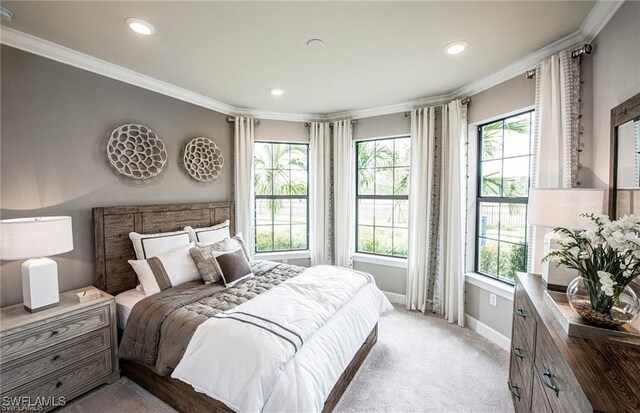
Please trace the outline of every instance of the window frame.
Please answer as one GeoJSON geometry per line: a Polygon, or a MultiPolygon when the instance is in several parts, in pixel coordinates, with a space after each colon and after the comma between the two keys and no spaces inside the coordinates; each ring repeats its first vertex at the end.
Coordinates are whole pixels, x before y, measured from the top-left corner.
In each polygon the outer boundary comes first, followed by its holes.
{"type": "MultiPolygon", "coordinates": [[[[533,141],[533,125],[535,113],[535,108],[530,108],[525,110],[519,111],[478,124],[477,129],[476,180],[475,213],[474,256],[474,262],[473,271],[481,276],[498,281],[507,285],[512,286],[516,283],[500,277],[499,271],[500,261],[500,243],[505,243],[513,245],[524,245],[525,249],[525,269],[527,265],[529,244],[528,246],[529,225],[526,222],[528,215],[528,208],[529,192],[531,188],[531,163],[533,155],[532,147],[533,141]],[[482,155],[483,139],[482,128],[486,126],[500,121],[504,122],[509,119],[530,113],[529,165],[527,197],[482,196],[482,166],[483,162],[482,155]],[[526,209],[525,218],[525,225],[524,244],[519,244],[498,239],[480,236],[480,212],[482,203],[515,204],[524,205],[526,209]],[[480,258],[479,243],[481,238],[499,243],[498,244],[498,253],[497,257],[498,275],[494,276],[490,274],[483,273],[480,268],[480,258]]],[[[502,155],[499,159],[502,161],[501,172],[504,172],[504,161],[510,159],[525,156],[523,155],[504,157],[504,151],[502,155]]],[[[504,150],[504,136],[503,138],[503,152],[504,150]]]]}
{"type": "MultiPolygon", "coordinates": [[[[310,179],[309,164],[310,144],[306,142],[269,141],[262,141],[256,140],[254,143],[254,155],[253,174],[252,179],[255,180],[255,144],[285,145],[290,146],[294,145],[306,147],[306,195],[256,195],[254,187],[254,238],[256,241],[254,244],[254,253],[258,255],[261,254],[272,254],[305,251],[310,251],[310,179]],[[275,245],[275,235],[273,217],[272,218],[271,228],[272,228],[271,234],[272,250],[257,251],[257,234],[258,227],[257,222],[257,208],[255,205],[259,199],[273,200],[278,199],[290,200],[299,199],[306,199],[306,248],[278,250],[272,249],[275,245]]],[[[292,245],[292,237],[290,231],[290,245],[292,245]]],[[[291,228],[291,220],[289,225],[291,228]]]]}
{"type": "MultiPolygon", "coordinates": [[[[358,229],[359,223],[359,214],[358,201],[361,199],[369,199],[374,200],[378,199],[401,200],[406,200],[408,205],[409,194],[405,195],[359,195],[358,176],[359,169],[358,148],[359,144],[379,141],[411,138],[409,134],[403,135],[359,139],[355,141],[354,156],[355,156],[354,167],[355,172],[354,177],[355,194],[354,198],[355,202],[354,208],[355,212],[355,239],[354,254],[362,254],[370,256],[379,257],[402,260],[406,260],[408,256],[391,255],[365,251],[358,250],[359,242],[359,233],[358,229]]],[[[396,167],[394,165],[393,170],[394,193],[395,191],[395,171],[396,167]]],[[[375,241],[375,221],[374,223],[374,243],[375,241]]],[[[392,224],[391,228],[392,230],[396,227],[392,224]]],[[[411,168],[410,161],[408,167],[411,168]]],[[[393,238],[392,243],[393,246],[393,238]]]]}

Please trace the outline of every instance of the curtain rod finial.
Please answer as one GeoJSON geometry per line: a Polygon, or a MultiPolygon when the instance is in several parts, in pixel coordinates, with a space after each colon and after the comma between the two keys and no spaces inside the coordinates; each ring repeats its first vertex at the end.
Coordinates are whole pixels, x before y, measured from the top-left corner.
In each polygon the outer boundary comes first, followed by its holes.
{"type": "Polygon", "coordinates": [[[533,79],[535,77],[536,73],[536,69],[530,69],[525,72],[525,78],[528,79],[533,79]]]}

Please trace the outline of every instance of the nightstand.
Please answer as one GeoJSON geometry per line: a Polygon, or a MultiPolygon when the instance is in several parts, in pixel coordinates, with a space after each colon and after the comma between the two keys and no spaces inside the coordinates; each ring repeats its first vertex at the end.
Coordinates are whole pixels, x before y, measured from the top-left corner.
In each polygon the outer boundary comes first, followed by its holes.
{"type": "Polygon", "coordinates": [[[112,383],[119,379],[119,368],[115,352],[117,343],[116,308],[114,297],[102,291],[99,298],[82,303],[78,302],[77,292],[85,291],[88,287],[62,293],[57,307],[31,314],[24,309],[22,303],[0,309],[0,377],[2,410],[38,411],[42,412],[50,410],[104,383],[112,383]]]}

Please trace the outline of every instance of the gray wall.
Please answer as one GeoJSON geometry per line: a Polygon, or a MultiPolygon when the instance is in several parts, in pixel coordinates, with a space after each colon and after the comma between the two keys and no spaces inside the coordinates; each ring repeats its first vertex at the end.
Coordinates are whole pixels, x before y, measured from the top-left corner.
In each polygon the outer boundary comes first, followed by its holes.
{"type": "Polygon", "coordinates": [[[468,110],[468,123],[473,124],[480,123],[499,116],[528,107],[533,106],[535,102],[535,81],[527,79],[522,74],[477,94],[472,96],[471,103],[468,110]]]}
{"type": "MultiPolygon", "coordinates": [[[[0,215],[5,218],[45,215],[70,215],[73,219],[74,251],[53,258],[58,262],[60,290],[64,291],[92,284],[93,276],[93,243],[91,207],[102,206],[177,202],[227,201],[232,199],[232,128],[224,115],[177,100],[8,47],[1,46],[1,124],[0,215]],[[148,182],[138,183],[121,179],[105,161],[105,147],[110,132],[119,125],[132,122],[148,125],[162,138],[167,147],[169,158],[162,174],[148,182]],[[188,177],[179,164],[180,149],[187,140],[196,136],[211,137],[223,151],[225,166],[220,177],[211,184],[199,184],[188,177]]],[[[3,262],[0,267],[0,306],[22,302],[20,261],[3,262]]]]}
{"type": "Polygon", "coordinates": [[[610,110],[640,92],[640,1],[626,1],[592,43],[594,47],[593,55],[583,58],[583,77],[584,83],[583,92],[584,108],[583,125],[585,129],[585,145],[591,154],[590,159],[586,159],[582,162],[587,170],[592,171],[594,187],[608,187],[609,174],[610,140],[610,110]]]}

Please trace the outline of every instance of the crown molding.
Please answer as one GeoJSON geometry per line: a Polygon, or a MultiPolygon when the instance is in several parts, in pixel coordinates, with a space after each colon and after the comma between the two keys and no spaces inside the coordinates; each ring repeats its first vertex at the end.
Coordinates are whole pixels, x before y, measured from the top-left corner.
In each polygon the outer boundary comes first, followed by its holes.
{"type": "Polygon", "coordinates": [[[588,43],[592,42],[622,5],[625,0],[607,0],[609,1],[597,0],[592,9],[583,22],[579,29],[579,31],[584,35],[584,42],[588,43]]]}
{"type": "Polygon", "coordinates": [[[448,94],[422,98],[384,106],[338,112],[327,114],[289,113],[273,112],[247,108],[238,108],[225,103],[140,73],[20,31],[3,26],[0,27],[0,43],[53,60],[168,96],[230,116],[247,116],[263,119],[298,122],[317,121],[330,121],[348,118],[365,118],[402,112],[424,106],[443,104],[455,99],[476,94],[513,78],[536,66],[541,60],[558,52],[585,42],[591,42],[600,32],[621,6],[625,0],[597,0],[578,31],[538,50],[489,75],[468,84],[448,94]]]}

